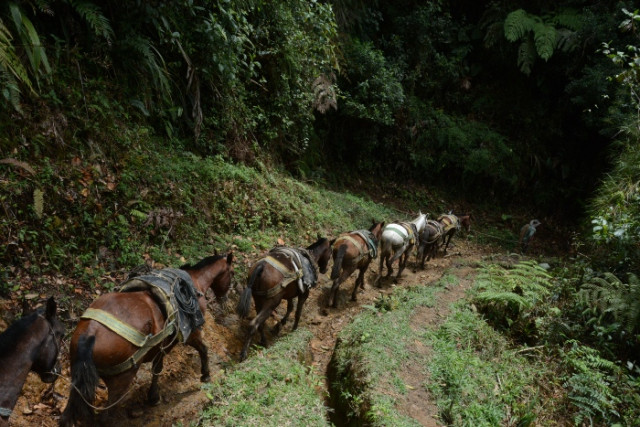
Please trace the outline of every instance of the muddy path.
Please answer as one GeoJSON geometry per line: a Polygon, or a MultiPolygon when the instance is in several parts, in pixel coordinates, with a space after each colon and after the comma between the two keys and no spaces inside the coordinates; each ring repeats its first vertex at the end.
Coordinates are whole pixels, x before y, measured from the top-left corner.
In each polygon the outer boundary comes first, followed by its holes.
{"type": "MultiPolygon", "coordinates": [[[[479,261],[483,256],[495,252],[490,247],[483,247],[461,238],[453,240],[447,257],[440,256],[429,262],[424,270],[414,271],[413,256],[397,285],[391,281],[383,282],[381,287],[372,287],[378,269],[377,260],[370,267],[365,279],[366,289],[358,293],[356,303],[349,301],[356,274],[340,286],[337,309],[325,309],[331,284],[327,275],[322,275],[319,286],[312,291],[303,311],[300,326],[312,330],[314,337],[310,343],[313,367],[320,376],[325,374],[339,333],[362,309],[362,305],[371,304],[382,294],[389,294],[395,286],[410,286],[427,285],[438,280],[446,270],[457,266],[462,270],[468,270],[469,261],[479,261]]],[[[165,359],[164,370],[160,378],[161,403],[151,408],[144,404],[147,391],[151,381],[150,366],[142,366],[130,390],[121,403],[109,412],[108,424],[132,426],[169,426],[177,424],[187,425],[198,421],[199,413],[209,401],[199,382],[200,361],[197,352],[189,346],[177,345],[165,359]]],[[[66,344],[61,356],[63,368],[62,377],[51,387],[40,382],[36,375],[30,374],[10,421],[12,426],[56,426],[60,413],[64,409],[69,391],[69,364],[66,344]]],[[[210,366],[213,381],[220,379],[226,369],[232,369],[239,355],[247,321],[239,321],[233,310],[237,297],[235,293],[224,308],[210,302],[204,329],[205,340],[210,350],[210,366]]],[[[432,311],[437,314],[426,318],[429,323],[436,324],[442,320],[451,302],[464,296],[464,289],[458,289],[447,297],[439,299],[432,311]]],[[[283,301],[276,314],[266,321],[271,325],[285,313],[287,303],[283,301]]],[[[106,391],[98,389],[97,407],[106,405],[106,391]]],[[[421,400],[422,407],[434,409],[434,405],[421,400]]],[[[293,322],[289,322],[282,333],[288,333],[293,322]]],[[[416,419],[428,420],[428,414],[423,414],[416,419]]],[[[408,412],[414,406],[409,403],[408,412]]],[[[424,425],[436,425],[425,421],[424,425]]],[[[419,399],[428,399],[427,395],[419,399]]]]}

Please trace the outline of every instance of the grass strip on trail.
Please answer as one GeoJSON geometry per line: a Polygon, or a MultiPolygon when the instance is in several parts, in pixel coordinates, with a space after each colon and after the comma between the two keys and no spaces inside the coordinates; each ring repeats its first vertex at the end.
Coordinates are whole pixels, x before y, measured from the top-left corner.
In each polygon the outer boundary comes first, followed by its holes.
{"type": "Polygon", "coordinates": [[[527,425],[539,417],[540,396],[537,384],[541,376],[549,376],[549,371],[541,363],[519,354],[510,341],[487,324],[466,299],[452,304],[450,313],[443,322],[416,324],[414,316],[417,308],[433,306],[438,293],[448,292],[459,283],[451,268],[438,283],[408,288],[398,288],[389,296],[384,297],[368,310],[357,316],[353,323],[342,329],[330,368],[331,393],[338,416],[349,418],[352,423],[379,426],[407,426],[420,425],[420,421],[409,417],[400,407],[404,396],[413,391],[401,378],[409,378],[402,373],[409,366],[419,366],[423,380],[422,385],[438,408],[438,423],[461,426],[527,425]],[[430,351],[416,351],[419,346],[430,351]]]}
{"type": "Polygon", "coordinates": [[[312,333],[305,329],[300,329],[279,338],[273,345],[262,351],[254,353],[250,358],[235,366],[217,383],[206,386],[207,394],[212,401],[211,405],[203,411],[200,426],[284,426],[288,425],[321,426],[329,426],[324,398],[319,391],[322,387],[322,379],[310,369],[306,359],[312,333]]]}

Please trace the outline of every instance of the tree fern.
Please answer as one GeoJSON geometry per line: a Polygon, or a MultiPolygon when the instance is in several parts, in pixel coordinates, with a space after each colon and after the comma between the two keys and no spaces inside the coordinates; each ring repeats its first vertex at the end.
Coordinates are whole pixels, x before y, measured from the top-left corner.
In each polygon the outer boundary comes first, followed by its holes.
{"type": "Polygon", "coordinates": [[[532,30],[535,22],[524,9],[519,9],[509,14],[504,23],[504,32],[505,36],[510,42],[514,42],[520,40],[532,30]]]}
{"type": "Polygon", "coordinates": [[[557,36],[555,27],[553,25],[537,22],[533,28],[534,38],[537,54],[546,61],[552,56],[556,45],[557,36]]]}
{"type": "Polygon", "coordinates": [[[567,52],[577,47],[576,35],[577,30],[581,28],[582,20],[581,16],[575,12],[565,11],[553,15],[546,19],[528,13],[521,8],[508,14],[504,22],[504,34],[506,39],[511,42],[521,41],[518,50],[518,66],[523,73],[530,74],[533,64],[538,56],[546,61],[550,59],[556,50],[567,52]]]}

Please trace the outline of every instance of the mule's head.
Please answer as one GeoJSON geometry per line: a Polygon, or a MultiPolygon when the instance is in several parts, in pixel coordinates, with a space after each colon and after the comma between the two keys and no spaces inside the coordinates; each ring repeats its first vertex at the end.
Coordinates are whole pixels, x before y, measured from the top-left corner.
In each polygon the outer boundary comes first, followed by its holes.
{"type": "Polygon", "coordinates": [[[370,232],[375,236],[376,240],[380,240],[385,223],[384,221],[376,223],[376,221],[372,219],[372,225],[369,229],[370,232]]]}
{"type": "Polygon", "coordinates": [[[57,378],[60,371],[60,365],[58,360],[58,356],[65,330],[62,322],[58,319],[56,314],[57,308],[54,298],[50,297],[48,300],[43,314],[39,314],[36,324],[39,325],[38,330],[34,330],[32,333],[45,336],[44,337],[33,360],[32,370],[38,374],[43,382],[48,383],[53,383],[57,378]]]}
{"type": "Polygon", "coordinates": [[[426,224],[427,216],[427,214],[423,214],[420,210],[418,216],[413,222],[417,228],[418,234],[422,233],[426,224]]]}
{"type": "Polygon", "coordinates": [[[217,263],[218,271],[211,285],[211,287],[218,302],[223,302],[226,298],[231,285],[233,273],[233,269],[232,265],[233,261],[233,254],[231,251],[226,258],[223,255],[217,263]]]}
{"type": "Polygon", "coordinates": [[[464,228],[466,232],[470,231],[472,215],[468,214],[469,215],[463,215],[459,217],[460,224],[462,228],[464,228]]]}
{"type": "Polygon", "coordinates": [[[311,253],[314,257],[318,265],[320,273],[322,274],[326,273],[329,261],[332,255],[332,241],[326,238],[318,237],[317,241],[307,248],[311,253]]]}

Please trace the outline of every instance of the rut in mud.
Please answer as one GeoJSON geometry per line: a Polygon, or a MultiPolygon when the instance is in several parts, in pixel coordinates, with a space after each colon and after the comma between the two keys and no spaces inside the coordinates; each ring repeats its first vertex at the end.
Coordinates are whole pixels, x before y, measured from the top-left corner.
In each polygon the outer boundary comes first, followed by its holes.
{"type": "MultiPolygon", "coordinates": [[[[389,294],[395,286],[423,286],[438,280],[444,271],[456,266],[456,261],[465,260],[461,270],[468,270],[468,263],[492,252],[489,248],[481,247],[462,238],[453,240],[447,257],[440,256],[427,264],[424,271],[413,272],[413,255],[398,283],[384,282],[380,288],[372,287],[378,268],[377,261],[371,264],[365,280],[365,290],[359,292],[356,303],[349,301],[356,274],[340,286],[337,309],[325,309],[331,283],[327,275],[322,275],[319,286],[313,290],[304,307],[300,326],[310,329],[314,336],[310,343],[313,367],[321,377],[326,373],[339,332],[361,311],[363,304],[371,304],[382,294],[389,294]]],[[[151,378],[149,364],[141,368],[129,392],[119,405],[109,411],[109,424],[133,426],[161,426],[197,422],[200,412],[209,400],[201,389],[199,357],[194,349],[181,345],[175,347],[166,358],[160,380],[161,402],[152,408],[144,404],[151,378]]],[[[69,389],[69,374],[68,347],[62,353],[63,377],[56,382],[53,388],[40,382],[36,375],[31,373],[11,418],[11,426],[56,426],[60,413],[65,407],[69,389]]],[[[223,308],[210,302],[204,327],[204,338],[210,350],[212,380],[216,381],[239,357],[247,321],[240,322],[233,311],[236,295],[223,308]]],[[[434,417],[436,408],[420,385],[422,380],[420,370],[416,370],[410,381],[417,383],[413,391],[401,404],[406,413],[424,425],[437,425],[434,417]]],[[[420,322],[436,325],[445,318],[450,303],[464,296],[464,286],[440,297],[435,307],[418,314],[420,322]]],[[[284,300],[276,312],[267,322],[271,326],[287,310],[284,300]]],[[[98,390],[97,407],[106,406],[106,390],[98,390]]],[[[281,333],[286,334],[291,326],[291,321],[281,333]]]]}

